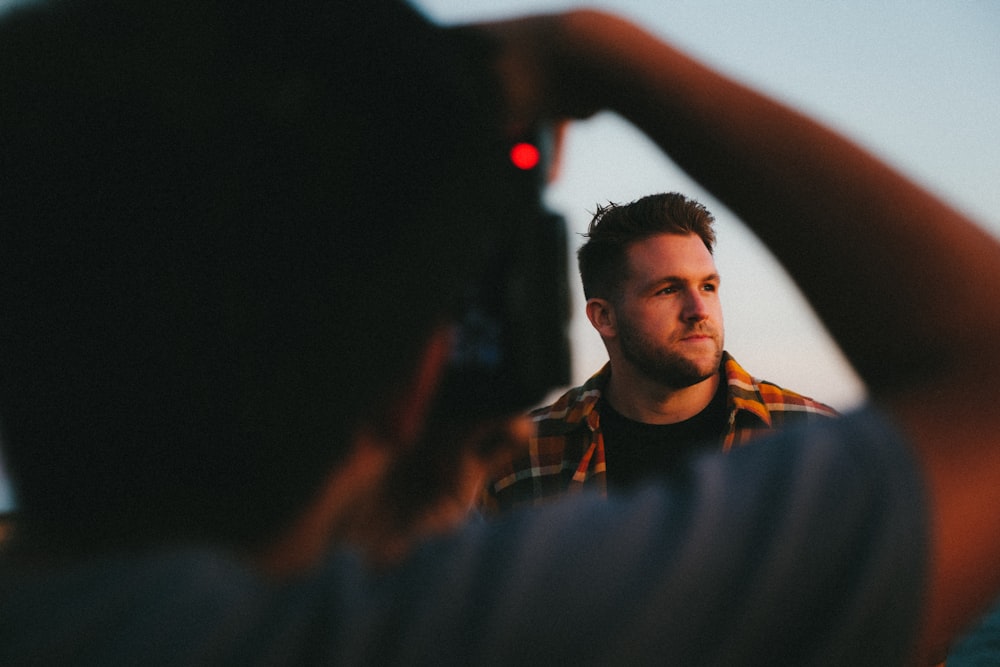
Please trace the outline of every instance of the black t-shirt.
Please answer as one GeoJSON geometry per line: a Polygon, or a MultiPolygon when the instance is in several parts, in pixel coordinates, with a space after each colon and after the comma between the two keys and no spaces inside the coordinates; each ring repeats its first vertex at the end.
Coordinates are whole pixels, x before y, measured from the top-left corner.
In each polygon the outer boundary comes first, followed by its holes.
{"type": "Polygon", "coordinates": [[[618,413],[603,396],[598,403],[601,429],[604,437],[608,488],[626,488],[650,477],[668,477],[689,457],[696,452],[718,447],[726,426],[726,388],[724,382],[719,382],[719,388],[709,405],[696,415],[686,420],[671,424],[650,424],[634,421],[618,413]]]}

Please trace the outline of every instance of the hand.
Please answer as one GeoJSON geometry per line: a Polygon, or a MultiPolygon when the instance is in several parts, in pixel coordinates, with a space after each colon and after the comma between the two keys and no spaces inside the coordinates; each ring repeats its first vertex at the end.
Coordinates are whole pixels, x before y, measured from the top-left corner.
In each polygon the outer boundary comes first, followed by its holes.
{"type": "Polygon", "coordinates": [[[560,126],[565,120],[587,118],[603,108],[600,97],[603,90],[600,71],[607,71],[591,58],[586,46],[594,29],[608,23],[620,29],[639,29],[615,17],[592,11],[581,10],[562,14],[539,15],[472,25],[465,28],[483,32],[498,48],[494,63],[507,99],[507,128],[513,134],[519,134],[541,123],[560,126]]]}
{"type": "Polygon", "coordinates": [[[485,484],[491,477],[498,463],[526,449],[534,425],[526,415],[514,415],[469,424],[437,423],[418,445],[395,462],[393,469],[369,505],[356,511],[351,539],[362,548],[369,563],[378,568],[397,564],[419,543],[434,536],[444,534],[464,524],[475,510],[485,484]]]}

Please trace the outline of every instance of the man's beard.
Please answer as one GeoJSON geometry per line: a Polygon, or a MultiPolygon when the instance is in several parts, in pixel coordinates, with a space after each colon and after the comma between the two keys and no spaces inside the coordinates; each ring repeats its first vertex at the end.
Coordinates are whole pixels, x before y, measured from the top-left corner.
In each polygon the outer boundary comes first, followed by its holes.
{"type": "Polygon", "coordinates": [[[713,327],[695,326],[686,335],[697,333],[709,336],[718,343],[713,363],[706,367],[702,366],[671,349],[667,349],[661,342],[652,340],[646,335],[633,330],[631,326],[618,321],[618,331],[621,351],[624,358],[648,377],[665,387],[673,389],[682,389],[699,383],[711,377],[718,372],[721,361],[722,347],[719,334],[713,327]]]}

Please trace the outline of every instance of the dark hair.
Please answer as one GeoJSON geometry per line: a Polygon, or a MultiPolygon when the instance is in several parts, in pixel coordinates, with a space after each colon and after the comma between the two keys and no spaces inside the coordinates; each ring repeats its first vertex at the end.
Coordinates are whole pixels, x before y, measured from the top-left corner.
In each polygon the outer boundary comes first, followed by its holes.
{"type": "Polygon", "coordinates": [[[496,90],[483,74],[486,53],[460,34],[434,27],[402,3],[374,0],[358,5],[317,0],[169,3],[124,0],[120,2],[34,2],[7,11],[0,21],[0,120],[4,136],[0,163],[0,402],[4,450],[24,527],[78,542],[207,538],[253,548],[271,535],[309,501],[344,452],[360,419],[376,420],[412,365],[431,328],[448,316],[491,245],[504,234],[505,197],[491,194],[492,164],[499,145],[496,90]]]}
{"type": "Polygon", "coordinates": [[[631,203],[623,205],[612,203],[598,207],[589,225],[585,244],[578,249],[577,256],[585,297],[614,298],[627,270],[627,250],[631,244],[659,234],[697,234],[710,252],[714,251],[715,235],[713,228],[714,217],[702,204],[679,193],[664,193],[645,196],[631,203]]]}

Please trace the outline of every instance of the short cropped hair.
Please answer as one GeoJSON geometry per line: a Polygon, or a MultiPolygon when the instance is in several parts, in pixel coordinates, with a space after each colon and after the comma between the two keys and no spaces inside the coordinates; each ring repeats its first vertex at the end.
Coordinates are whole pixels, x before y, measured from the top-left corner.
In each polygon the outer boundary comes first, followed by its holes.
{"type": "Polygon", "coordinates": [[[587,240],[577,251],[579,270],[586,298],[615,299],[626,276],[627,264],[627,250],[631,244],[661,234],[697,234],[711,254],[715,250],[714,216],[700,203],[679,193],[665,193],[645,196],[631,203],[622,205],[611,203],[597,208],[585,236],[587,240]]]}
{"type": "Polygon", "coordinates": [[[371,0],[363,6],[317,0],[171,3],[138,1],[100,2],[21,2],[0,14],[0,190],[0,426],[23,527],[78,543],[205,538],[247,548],[261,546],[313,498],[365,418],[376,425],[434,327],[449,317],[491,244],[504,235],[505,201],[490,194],[499,94],[478,65],[486,56],[459,34],[433,26],[401,2],[371,0]]]}

